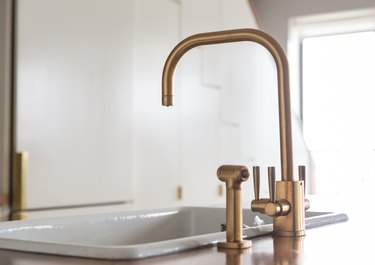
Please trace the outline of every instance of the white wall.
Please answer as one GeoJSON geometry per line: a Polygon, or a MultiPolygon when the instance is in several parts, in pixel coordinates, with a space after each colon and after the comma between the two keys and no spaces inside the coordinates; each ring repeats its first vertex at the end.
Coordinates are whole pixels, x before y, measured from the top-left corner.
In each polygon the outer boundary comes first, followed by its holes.
{"type": "MultiPolygon", "coordinates": [[[[117,9],[105,4],[102,9],[97,8],[106,1],[81,0],[79,5],[72,0],[60,4],[77,8],[73,11],[61,8],[61,14],[50,0],[34,0],[32,6],[21,11],[26,13],[20,19],[24,26],[41,23],[37,28],[43,30],[21,35],[20,43],[19,71],[34,82],[19,81],[18,85],[32,95],[21,98],[21,107],[30,104],[30,112],[24,111],[24,122],[36,125],[28,117],[37,111],[28,101],[37,95],[46,95],[39,90],[60,88],[62,93],[67,93],[66,88],[84,89],[83,96],[91,92],[95,103],[107,99],[97,95],[101,88],[122,88],[115,90],[121,95],[112,100],[116,101],[121,128],[108,135],[108,142],[120,137],[119,144],[114,146],[116,157],[123,159],[117,171],[124,181],[106,183],[96,180],[90,181],[91,189],[100,193],[100,189],[117,195],[121,189],[130,194],[136,208],[164,207],[174,205],[223,203],[225,199],[218,191],[223,185],[216,177],[216,169],[223,164],[261,165],[263,173],[262,195],[267,196],[266,166],[275,165],[280,170],[276,70],[273,60],[266,50],[255,43],[240,43],[196,48],[188,52],[179,63],[175,77],[175,106],[168,108],[161,106],[161,76],[164,63],[169,53],[178,42],[191,34],[228,29],[257,27],[247,0],[145,0],[111,1],[118,4],[117,9]],[[36,19],[28,14],[39,9],[34,3],[38,3],[45,8],[48,3],[56,14],[44,12],[36,19]],[[69,54],[59,40],[62,32],[66,35],[61,40],[67,44],[73,40],[84,43],[77,47],[67,46],[77,54],[69,54]],[[113,60],[111,74],[101,63],[105,58],[113,60]],[[81,86],[74,82],[78,68],[82,69],[81,86]],[[177,186],[183,186],[184,194],[182,200],[177,199],[177,186]],[[87,36],[80,35],[75,30],[78,25],[83,26],[87,36]],[[43,23],[43,16],[52,16],[53,24],[43,23]],[[99,26],[109,23],[116,23],[109,30],[99,26]],[[97,6],[88,13],[86,8],[91,5],[97,6]],[[85,10],[85,20],[79,14],[80,10],[85,10]],[[75,59],[82,64],[69,66],[75,59]],[[53,32],[53,25],[61,26],[58,31],[53,32]],[[49,67],[40,65],[51,59],[49,67]],[[73,17],[66,18],[65,11],[73,17]],[[39,45],[39,51],[31,43],[39,45]],[[87,85],[92,79],[94,86],[87,85]],[[119,104],[121,98],[126,99],[119,104]]],[[[18,139],[18,148],[40,147],[39,142],[48,128],[55,130],[64,125],[55,120],[46,124],[46,128],[35,126],[35,138],[29,137],[31,130],[19,130],[26,137],[18,139]]],[[[244,201],[250,204],[253,186],[250,180],[244,184],[244,201]]],[[[66,180],[54,180],[50,176],[48,184],[70,185],[66,180]]],[[[43,167],[53,151],[45,150],[47,157],[38,159],[43,167]]],[[[33,200],[41,206],[48,198],[44,195],[33,200]]],[[[98,104],[92,117],[100,117],[102,104],[98,104]]],[[[307,161],[296,153],[296,164],[307,161]]],[[[40,187],[46,184],[37,180],[30,186],[40,187]]],[[[58,201],[63,194],[57,192],[51,197],[58,201]]],[[[86,138],[77,141],[75,148],[86,142],[86,138]]],[[[111,157],[111,149],[105,149],[107,158],[111,157]]],[[[31,3],[23,1],[23,9],[31,3]]],[[[85,106],[85,98],[81,96],[80,101],[85,106]]],[[[57,102],[50,107],[57,108],[57,102]]],[[[73,115],[71,122],[78,118],[73,115]]],[[[61,132],[71,132],[65,128],[61,132]]],[[[83,134],[85,128],[79,127],[83,134]]],[[[105,147],[105,140],[100,146],[105,147]]],[[[101,154],[97,149],[94,154],[101,154]]]]}
{"type": "Polygon", "coordinates": [[[175,191],[179,177],[179,154],[180,150],[179,141],[178,115],[179,107],[175,108],[171,111],[161,107],[161,73],[164,61],[174,44],[178,42],[178,23],[179,5],[172,1],[164,1],[143,0],[135,2],[135,11],[134,65],[133,78],[134,82],[133,93],[134,114],[133,118],[134,124],[133,132],[134,136],[134,163],[135,202],[137,206],[161,205],[175,201],[175,191]]]}

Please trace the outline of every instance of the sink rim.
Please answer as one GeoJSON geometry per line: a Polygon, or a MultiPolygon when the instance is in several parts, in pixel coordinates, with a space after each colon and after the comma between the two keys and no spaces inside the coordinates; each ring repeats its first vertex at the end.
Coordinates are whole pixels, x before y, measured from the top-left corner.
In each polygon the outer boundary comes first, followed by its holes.
{"type": "MultiPolygon", "coordinates": [[[[4,249],[29,252],[33,253],[69,256],[100,259],[124,260],[129,259],[138,259],[181,252],[190,249],[207,247],[216,245],[220,241],[225,240],[226,236],[226,232],[216,232],[177,238],[138,244],[116,245],[103,245],[83,244],[71,242],[57,242],[30,240],[0,237],[0,249],[4,249]]],[[[96,218],[112,216],[131,215],[136,215],[165,212],[178,211],[186,211],[200,209],[209,209],[223,211],[225,207],[194,207],[183,206],[150,210],[127,211],[114,213],[91,214],[78,216],[49,218],[37,220],[14,221],[10,222],[0,223],[0,231],[6,227],[16,227],[21,224],[37,224],[41,222],[65,220],[74,220],[96,218]]],[[[316,216],[306,217],[306,229],[328,224],[346,221],[348,220],[347,215],[342,213],[326,212],[314,212],[307,213],[316,213],[316,216]]],[[[273,231],[273,224],[264,224],[243,229],[243,234],[245,238],[269,234],[273,231]]],[[[251,213],[251,209],[243,209],[251,213]]]]}
{"type": "MultiPolygon", "coordinates": [[[[158,241],[138,244],[116,245],[83,244],[74,242],[61,242],[42,240],[35,240],[3,237],[0,233],[0,249],[4,249],[29,252],[33,253],[46,254],[81,257],[101,259],[137,259],[180,252],[190,249],[201,247],[215,246],[219,240],[224,240],[226,236],[226,232],[216,232],[158,241]],[[82,255],[82,249],[84,249],[85,255],[82,255]],[[60,251],[62,247],[65,251],[60,251]]],[[[148,210],[126,211],[122,212],[110,213],[92,214],[66,217],[60,217],[30,220],[15,221],[0,223],[0,230],[8,228],[14,228],[22,226],[32,226],[41,225],[40,222],[44,224],[50,221],[55,222],[61,221],[66,223],[70,220],[75,220],[95,218],[111,217],[127,215],[137,215],[157,213],[192,211],[199,209],[209,209],[221,211],[226,208],[220,207],[194,207],[183,206],[176,207],[148,210]]]]}

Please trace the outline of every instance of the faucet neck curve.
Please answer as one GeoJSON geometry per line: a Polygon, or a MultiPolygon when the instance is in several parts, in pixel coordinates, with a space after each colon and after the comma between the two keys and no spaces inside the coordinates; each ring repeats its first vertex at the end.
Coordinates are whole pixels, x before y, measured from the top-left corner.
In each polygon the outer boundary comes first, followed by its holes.
{"type": "Polygon", "coordinates": [[[162,104],[165,106],[173,106],[173,80],[174,74],[177,64],[184,54],[191,49],[198,46],[216,44],[247,41],[257,43],[266,48],[270,53],[274,59],[277,68],[278,90],[279,127],[280,135],[280,151],[281,159],[282,181],[293,180],[293,155],[292,136],[291,115],[290,98],[289,75],[289,69],[287,57],[283,49],[277,41],[269,35],[259,30],[253,29],[238,29],[231,30],[212,32],[193,35],[181,41],[172,51],[168,57],[164,66],[162,78],[162,104]]]}

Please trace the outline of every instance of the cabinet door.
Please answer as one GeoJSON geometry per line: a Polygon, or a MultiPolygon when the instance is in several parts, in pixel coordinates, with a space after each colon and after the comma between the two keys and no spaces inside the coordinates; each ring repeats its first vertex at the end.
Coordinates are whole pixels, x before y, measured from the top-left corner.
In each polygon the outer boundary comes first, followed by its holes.
{"type": "Polygon", "coordinates": [[[17,0],[16,47],[16,150],[29,152],[26,195],[28,209],[51,207],[127,201],[132,199],[132,172],[131,157],[132,149],[131,124],[131,90],[132,76],[131,72],[132,38],[132,1],[117,0],[17,0]]]}

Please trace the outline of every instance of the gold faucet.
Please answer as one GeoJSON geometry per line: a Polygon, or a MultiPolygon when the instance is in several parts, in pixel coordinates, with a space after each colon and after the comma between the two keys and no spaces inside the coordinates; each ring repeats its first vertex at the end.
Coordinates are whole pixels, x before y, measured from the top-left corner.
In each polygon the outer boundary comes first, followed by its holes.
{"type": "Polygon", "coordinates": [[[224,43],[248,41],[258,43],[267,49],[271,54],[276,64],[278,81],[278,97],[279,119],[280,141],[281,169],[281,174],[282,180],[277,182],[273,198],[265,199],[260,199],[257,197],[252,202],[252,210],[264,213],[273,213],[274,221],[274,234],[285,236],[301,236],[305,234],[305,209],[309,203],[305,203],[304,194],[304,179],[294,180],[293,175],[293,156],[292,135],[291,116],[290,97],[288,60],[284,51],[277,41],[267,34],[261,31],[254,29],[239,29],[235,30],[231,30],[197,34],[189,37],[181,41],[172,51],[168,57],[164,66],[162,78],[162,104],[165,106],[173,106],[173,78],[176,66],[179,61],[184,54],[191,49],[198,46],[224,43]],[[272,204],[265,203],[265,201],[272,203],[272,204]]]}
{"type": "Polygon", "coordinates": [[[283,236],[301,236],[305,235],[305,211],[311,206],[308,200],[304,198],[305,194],[305,166],[299,166],[299,181],[280,181],[276,182],[275,177],[275,167],[268,167],[269,198],[259,198],[260,182],[260,169],[257,165],[253,167],[254,187],[254,192],[255,198],[251,203],[251,208],[253,212],[258,212],[273,217],[273,231],[274,235],[283,236]]]}
{"type": "Polygon", "coordinates": [[[218,168],[217,173],[218,179],[226,183],[226,242],[218,242],[218,248],[241,249],[248,248],[252,245],[251,241],[247,240],[242,240],[243,233],[242,232],[243,227],[242,204],[242,194],[241,183],[249,178],[250,174],[246,166],[228,165],[223,165],[218,168]]]}

